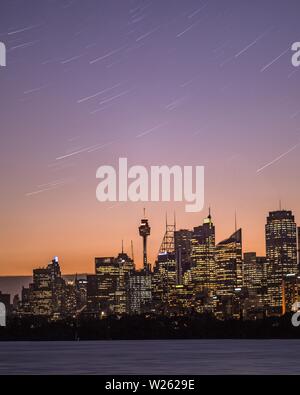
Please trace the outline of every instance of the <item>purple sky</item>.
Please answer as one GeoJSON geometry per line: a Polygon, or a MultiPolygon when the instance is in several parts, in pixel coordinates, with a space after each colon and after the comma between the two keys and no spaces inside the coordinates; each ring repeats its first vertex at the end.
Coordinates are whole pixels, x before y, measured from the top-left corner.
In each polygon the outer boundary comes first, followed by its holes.
{"type": "Polygon", "coordinates": [[[189,228],[200,224],[210,204],[219,242],[233,231],[235,209],[238,217],[238,225],[244,228],[244,248],[264,254],[264,224],[267,211],[278,208],[279,198],[285,208],[291,209],[300,218],[299,187],[300,69],[292,67],[290,46],[300,39],[300,4],[298,0],[225,0],[155,0],[151,1],[127,0],[0,0],[0,40],[7,46],[7,67],[0,68],[0,145],[1,199],[0,274],[30,274],[33,267],[45,265],[52,255],[60,255],[63,272],[93,272],[93,256],[117,254],[123,237],[127,251],[132,238],[134,242],[137,265],[142,264],[141,245],[137,230],[144,203],[102,204],[96,201],[96,169],[101,165],[116,165],[119,157],[127,157],[130,165],[204,165],[206,173],[205,212],[197,214],[184,213],[184,204],[145,204],[153,232],[149,244],[151,262],[155,259],[164,230],[165,212],[176,209],[178,227],[189,228]]]}

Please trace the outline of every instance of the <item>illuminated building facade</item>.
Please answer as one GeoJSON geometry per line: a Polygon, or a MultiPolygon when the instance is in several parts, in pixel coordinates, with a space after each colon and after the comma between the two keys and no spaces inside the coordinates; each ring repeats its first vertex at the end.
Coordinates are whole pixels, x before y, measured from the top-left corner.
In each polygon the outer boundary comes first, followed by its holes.
{"type": "Polygon", "coordinates": [[[133,315],[136,314],[142,314],[151,311],[152,307],[152,289],[151,274],[146,270],[142,269],[141,271],[137,271],[131,274],[130,273],[128,284],[128,313],[133,315]]]}
{"type": "Polygon", "coordinates": [[[227,239],[217,244],[215,257],[216,261],[216,294],[219,296],[230,296],[235,294],[236,288],[241,288],[243,284],[242,263],[242,230],[240,229],[234,233],[227,239]]]}
{"type": "Polygon", "coordinates": [[[117,314],[124,314],[128,312],[128,287],[129,279],[130,275],[134,273],[135,269],[134,261],[125,253],[122,251],[116,259],[116,263],[119,269],[117,280],[117,284],[114,303],[114,312],[117,314]]]}
{"type": "Polygon", "coordinates": [[[65,281],[62,277],[57,256],[46,268],[33,269],[33,283],[22,289],[22,301],[16,301],[13,311],[20,315],[41,315],[57,319],[76,317],[80,314],[96,318],[102,318],[109,315],[140,314],[153,314],[180,315],[209,313],[219,319],[256,319],[271,315],[280,315],[292,310],[294,303],[300,301],[299,293],[300,286],[297,256],[297,233],[299,239],[299,231],[291,211],[282,210],[269,213],[266,226],[266,257],[257,256],[255,252],[242,253],[242,230],[238,229],[227,239],[215,244],[215,228],[210,214],[204,219],[203,224],[191,230],[176,230],[175,222],[171,225],[166,222],[166,228],[153,271],[147,257],[147,239],[150,234],[148,219],[143,219],[139,228],[139,233],[143,239],[143,250],[142,269],[137,272],[133,259],[124,252],[122,243],[122,252],[116,257],[95,257],[95,274],[89,275],[83,280],[65,281]]]}
{"type": "Polygon", "coordinates": [[[268,274],[268,266],[266,257],[260,257],[254,252],[249,252],[244,254],[243,273],[244,282],[244,286],[248,291],[250,295],[258,295],[260,303],[267,304],[267,296],[268,274]]]}
{"type": "Polygon", "coordinates": [[[289,274],[285,276],[284,276],[282,284],[282,312],[283,314],[287,312],[300,310],[299,309],[298,304],[300,301],[300,276],[296,274],[289,274]]]}
{"type": "Polygon", "coordinates": [[[186,271],[191,269],[192,265],[191,252],[191,241],[193,232],[189,230],[183,229],[174,232],[175,251],[176,257],[177,273],[177,285],[181,285],[183,280],[183,276],[186,271]]]}
{"type": "Polygon", "coordinates": [[[154,268],[152,286],[153,299],[156,309],[160,309],[160,304],[164,305],[167,304],[169,296],[172,290],[181,280],[181,268],[178,261],[176,260],[175,243],[174,237],[176,229],[175,221],[174,219],[174,224],[168,224],[167,219],[165,232],[154,268]]]}
{"type": "Polygon", "coordinates": [[[257,256],[255,252],[248,252],[244,254],[243,272],[244,286],[248,289],[249,293],[256,293],[257,283],[259,279],[257,277],[257,256]]]}
{"type": "Polygon", "coordinates": [[[95,275],[91,275],[87,277],[88,284],[87,285],[87,305],[88,311],[97,315],[101,314],[106,315],[114,313],[115,307],[115,296],[117,289],[117,284],[119,272],[119,268],[115,258],[113,257],[100,257],[95,259],[95,275]]]}
{"type": "Polygon", "coordinates": [[[243,271],[243,278],[244,280],[243,289],[247,291],[247,296],[245,301],[247,313],[245,315],[246,318],[249,318],[250,314],[254,317],[265,316],[266,314],[268,303],[268,267],[266,257],[258,257],[255,252],[248,252],[244,254],[243,271]]]}
{"type": "Polygon", "coordinates": [[[210,212],[208,217],[204,219],[203,225],[194,228],[194,229],[191,241],[191,258],[193,263],[193,267],[191,270],[191,278],[193,283],[196,284],[211,295],[214,293],[216,286],[216,277],[215,254],[215,229],[210,212]]]}
{"type": "Polygon", "coordinates": [[[280,210],[278,211],[270,212],[267,218],[267,223],[265,227],[267,260],[269,269],[269,279],[268,288],[270,301],[269,302],[269,313],[272,314],[278,315],[282,314],[282,285],[285,276],[291,274],[298,274],[297,253],[297,228],[292,211],[280,210]]]}
{"type": "Polygon", "coordinates": [[[134,272],[135,268],[133,260],[128,255],[122,251],[116,258],[110,257],[95,258],[95,275],[87,275],[87,312],[95,316],[103,316],[111,314],[124,314],[128,312],[128,284],[130,274],[134,272]]]}
{"type": "Polygon", "coordinates": [[[30,295],[29,297],[30,309],[33,315],[49,315],[53,314],[53,290],[51,284],[52,279],[51,274],[49,268],[42,268],[40,269],[35,269],[33,272],[33,284],[30,285],[30,295]]]}
{"type": "Polygon", "coordinates": [[[77,291],[75,283],[66,282],[61,275],[60,267],[57,256],[46,266],[48,267],[35,269],[33,271],[33,283],[30,284],[28,288],[22,288],[22,300],[17,307],[16,312],[19,315],[32,315],[52,317],[52,318],[57,319],[63,318],[76,315],[78,307],[86,304],[86,301],[80,301],[79,293],[77,291]]]}

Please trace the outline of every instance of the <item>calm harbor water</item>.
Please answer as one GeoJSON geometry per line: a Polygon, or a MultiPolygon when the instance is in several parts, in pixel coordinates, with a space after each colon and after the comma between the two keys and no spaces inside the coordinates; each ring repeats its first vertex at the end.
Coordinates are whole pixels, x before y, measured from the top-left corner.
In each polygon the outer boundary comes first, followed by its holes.
{"type": "Polygon", "coordinates": [[[79,342],[0,342],[0,374],[159,374],[300,374],[300,340],[162,340],[160,341],[101,341],[79,342]]]}

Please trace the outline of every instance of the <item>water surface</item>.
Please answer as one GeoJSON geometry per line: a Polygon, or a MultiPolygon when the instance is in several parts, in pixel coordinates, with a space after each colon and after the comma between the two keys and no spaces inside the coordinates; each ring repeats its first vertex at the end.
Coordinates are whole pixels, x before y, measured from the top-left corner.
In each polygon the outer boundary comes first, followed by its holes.
{"type": "Polygon", "coordinates": [[[142,374],[300,374],[300,340],[152,340],[148,341],[115,341],[59,342],[0,342],[0,374],[142,374]]]}

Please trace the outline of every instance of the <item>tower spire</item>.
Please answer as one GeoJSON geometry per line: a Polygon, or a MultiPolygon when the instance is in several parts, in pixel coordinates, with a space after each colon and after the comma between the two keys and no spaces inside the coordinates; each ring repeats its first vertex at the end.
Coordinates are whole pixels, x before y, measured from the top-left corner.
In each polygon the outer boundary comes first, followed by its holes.
{"type": "Polygon", "coordinates": [[[134,251],[133,246],[133,242],[131,239],[131,256],[133,262],[134,260],[134,251]]]}
{"type": "Polygon", "coordinates": [[[237,213],[235,209],[235,232],[237,232],[237,213]]]}
{"type": "Polygon", "coordinates": [[[150,234],[151,229],[148,222],[148,219],[145,218],[145,208],[144,210],[144,219],[141,220],[141,224],[139,227],[139,233],[140,235],[143,239],[143,266],[146,272],[149,272],[149,267],[147,255],[147,239],[150,234]]]}
{"type": "Polygon", "coordinates": [[[175,251],[174,233],[176,229],[175,216],[174,219],[174,224],[169,224],[166,216],[166,227],[164,236],[159,250],[159,254],[162,253],[170,253],[175,251]]]}

